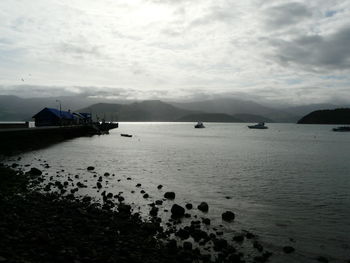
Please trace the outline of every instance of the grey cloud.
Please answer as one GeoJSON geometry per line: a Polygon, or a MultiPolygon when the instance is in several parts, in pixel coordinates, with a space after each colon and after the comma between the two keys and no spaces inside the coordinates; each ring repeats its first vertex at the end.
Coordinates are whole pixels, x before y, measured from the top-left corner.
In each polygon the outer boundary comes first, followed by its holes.
{"type": "Polygon", "coordinates": [[[274,56],[278,63],[287,66],[291,64],[296,64],[309,71],[336,70],[350,69],[350,28],[343,28],[332,34],[324,36],[319,35],[301,36],[293,40],[289,41],[275,39],[270,41],[270,44],[275,47],[276,53],[274,56]]]}
{"type": "Polygon", "coordinates": [[[312,12],[306,6],[301,3],[295,2],[290,2],[292,3],[287,3],[280,5],[268,8],[265,13],[266,17],[266,25],[270,28],[278,28],[290,25],[296,24],[307,18],[312,16],[312,12]]]}
{"type": "Polygon", "coordinates": [[[58,45],[58,50],[63,53],[74,54],[78,56],[90,55],[97,56],[101,56],[100,50],[99,50],[98,46],[88,46],[85,42],[85,45],[79,44],[80,45],[76,44],[63,42],[58,45]]]}
{"type": "Polygon", "coordinates": [[[235,18],[235,12],[238,12],[230,8],[230,6],[221,7],[217,6],[212,6],[205,15],[192,21],[189,26],[189,27],[193,27],[205,25],[215,22],[222,22],[226,23],[232,21],[233,18],[235,18]]]}

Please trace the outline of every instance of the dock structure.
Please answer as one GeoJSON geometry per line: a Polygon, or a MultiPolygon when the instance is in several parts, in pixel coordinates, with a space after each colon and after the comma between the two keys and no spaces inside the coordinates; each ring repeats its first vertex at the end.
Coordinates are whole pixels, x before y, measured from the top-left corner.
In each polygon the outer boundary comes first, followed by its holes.
{"type": "Polygon", "coordinates": [[[47,145],[76,137],[97,135],[104,134],[108,134],[110,129],[118,128],[118,123],[112,122],[93,122],[92,119],[91,113],[77,113],[75,112],[58,110],[53,108],[45,108],[33,116],[35,122],[35,126],[31,126],[29,122],[16,122],[0,123],[0,154],[11,154],[12,152],[30,150],[43,147],[45,145],[47,145]]]}
{"type": "Polygon", "coordinates": [[[107,123],[102,126],[99,124],[93,124],[77,125],[51,126],[28,128],[4,128],[0,129],[0,154],[11,154],[15,152],[19,152],[28,150],[32,150],[44,147],[44,146],[60,142],[65,140],[83,136],[92,136],[98,134],[108,134],[109,130],[118,127],[118,123],[107,123]]]}

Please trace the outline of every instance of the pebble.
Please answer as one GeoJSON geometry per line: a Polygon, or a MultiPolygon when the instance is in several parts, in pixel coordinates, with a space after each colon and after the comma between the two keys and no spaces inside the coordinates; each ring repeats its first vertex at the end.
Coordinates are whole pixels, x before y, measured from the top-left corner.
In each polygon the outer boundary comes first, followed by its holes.
{"type": "Polygon", "coordinates": [[[199,208],[197,209],[203,212],[208,212],[209,208],[208,204],[205,202],[203,202],[199,204],[197,208],[199,208]]]}
{"type": "Polygon", "coordinates": [[[166,192],[164,195],[165,198],[168,199],[172,200],[175,199],[175,193],[173,192],[166,192]]]}

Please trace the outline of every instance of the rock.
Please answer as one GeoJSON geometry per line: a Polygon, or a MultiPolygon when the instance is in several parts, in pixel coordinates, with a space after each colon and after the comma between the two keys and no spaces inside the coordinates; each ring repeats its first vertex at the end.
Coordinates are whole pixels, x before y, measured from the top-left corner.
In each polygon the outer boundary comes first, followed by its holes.
{"type": "Polygon", "coordinates": [[[161,185],[159,185],[158,184],[157,189],[162,189],[163,186],[161,185]]]}
{"type": "Polygon", "coordinates": [[[112,193],[108,193],[107,196],[107,198],[113,198],[113,194],[112,193]]]}
{"type": "Polygon", "coordinates": [[[155,203],[157,205],[162,205],[163,203],[163,201],[161,200],[156,200],[155,203]]]}
{"type": "Polygon", "coordinates": [[[238,242],[243,242],[244,240],[244,235],[237,235],[233,237],[233,241],[238,242]]]}
{"type": "Polygon", "coordinates": [[[7,262],[7,259],[5,257],[1,256],[0,257],[0,262],[7,262]]]}
{"type": "Polygon", "coordinates": [[[157,216],[159,209],[158,208],[154,206],[155,207],[152,207],[149,213],[150,215],[154,217],[157,216]]]}
{"type": "Polygon", "coordinates": [[[165,198],[168,199],[172,200],[175,199],[175,193],[173,192],[166,192],[164,195],[165,198]]]}
{"type": "Polygon", "coordinates": [[[234,213],[230,211],[227,211],[223,213],[222,216],[222,220],[227,221],[229,222],[234,220],[235,219],[235,215],[234,213]]]}
{"type": "Polygon", "coordinates": [[[205,218],[201,221],[206,225],[210,225],[211,222],[209,218],[205,218]]]}
{"type": "Polygon", "coordinates": [[[253,247],[259,251],[260,252],[264,251],[263,250],[263,246],[257,241],[254,241],[253,246],[253,247]]]}
{"type": "Polygon", "coordinates": [[[131,177],[127,177],[127,180],[131,180],[131,177]]]}
{"type": "Polygon", "coordinates": [[[289,254],[295,251],[294,247],[288,246],[287,246],[283,247],[283,249],[284,253],[289,254]]]}
{"type": "Polygon", "coordinates": [[[199,204],[197,208],[201,211],[204,212],[208,212],[209,208],[208,204],[205,202],[203,202],[199,204]]]}
{"type": "Polygon", "coordinates": [[[324,263],[328,263],[329,261],[326,257],[320,256],[318,258],[317,256],[317,261],[324,263]]]}
{"type": "Polygon", "coordinates": [[[38,176],[42,174],[42,171],[34,167],[30,169],[29,174],[36,176],[38,176]]]}
{"type": "Polygon", "coordinates": [[[188,231],[183,229],[180,229],[174,234],[183,240],[188,239],[190,235],[188,231]]]}
{"type": "Polygon", "coordinates": [[[108,177],[109,176],[111,175],[107,172],[103,174],[105,175],[104,176],[108,177]]]}
{"type": "Polygon", "coordinates": [[[143,196],[143,198],[147,199],[148,197],[149,199],[149,194],[145,193],[143,196]]]}
{"type": "Polygon", "coordinates": [[[92,171],[96,168],[92,166],[88,166],[87,169],[88,171],[92,171]]]}
{"type": "Polygon", "coordinates": [[[221,251],[226,248],[228,244],[226,240],[222,239],[217,239],[215,240],[214,241],[214,250],[217,251],[221,251]]]}
{"type": "Polygon", "coordinates": [[[100,182],[96,182],[98,183],[96,184],[98,189],[101,189],[102,188],[102,184],[100,182]]]}
{"type": "Polygon", "coordinates": [[[191,210],[193,207],[194,206],[190,203],[188,203],[184,206],[189,210],[191,210]]]}
{"type": "Polygon", "coordinates": [[[192,250],[192,243],[187,241],[186,240],[183,244],[184,251],[185,250],[192,250]]]}
{"type": "Polygon", "coordinates": [[[141,190],[140,193],[143,194],[145,193],[145,190],[141,190]]]}
{"type": "Polygon", "coordinates": [[[77,186],[80,188],[87,188],[87,186],[80,182],[77,182],[77,186]]]}
{"type": "Polygon", "coordinates": [[[141,184],[139,183],[135,185],[137,186],[135,187],[141,187],[141,184]]]}
{"type": "Polygon", "coordinates": [[[177,249],[177,242],[174,240],[173,239],[169,240],[169,241],[166,246],[167,246],[168,249],[173,250],[177,249]]]}
{"type": "Polygon", "coordinates": [[[176,218],[179,218],[184,216],[185,210],[184,208],[179,205],[175,204],[174,204],[171,209],[172,216],[176,218]]]}

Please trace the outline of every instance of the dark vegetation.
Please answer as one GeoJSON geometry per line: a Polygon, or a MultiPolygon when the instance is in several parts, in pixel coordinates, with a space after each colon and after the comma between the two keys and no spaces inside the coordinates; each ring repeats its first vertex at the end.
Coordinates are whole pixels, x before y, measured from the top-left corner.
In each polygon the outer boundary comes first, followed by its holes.
{"type": "Polygon", "coordinates": [[[327,110],[320,110],[314,111],[305,116],[298,121],[299,124],[350,124],[350,108],[339,108],[341,109],[327,110]]]}

